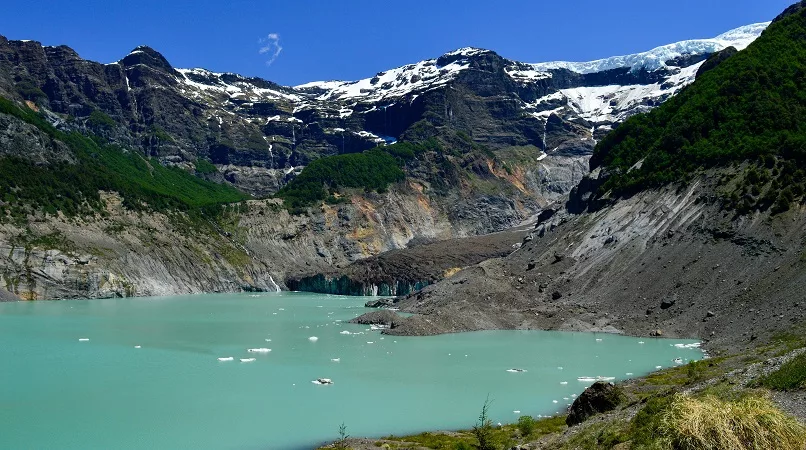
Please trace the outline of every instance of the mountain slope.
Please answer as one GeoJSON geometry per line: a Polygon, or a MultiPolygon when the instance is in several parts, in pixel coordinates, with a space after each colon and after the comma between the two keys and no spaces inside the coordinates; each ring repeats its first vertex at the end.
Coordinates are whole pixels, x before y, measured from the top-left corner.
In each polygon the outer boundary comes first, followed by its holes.
{"type": "Polygon", "coordinates": [[[799,295],[806,271],[801,245],[806,239],[806,214],[800,202],[793,202],[789,211],[759,208],[738,211],[724,199],[740,189],[750,199],[784,192],[804,182],[799,149],[800,111],[806,104],[802,75],[806,66],[806,11],[801,3],[778,18],[754,43],[705,73],[679,95],[647,114],[631,118],[600,143],[592,161],[593,175],[578,187],[569,206],[588,205],[588,214],[574,215],[562,210],[540,223],[521,248],[503,259],[487,261],[396,302],[403,311],[419,313],[389,332],[396,334],[424,334],[494,328],[533,328],[602,331],[703,338],[711,349],[745,349],[806,321],[799,295]],[[749,115],[767,111],[781,113],[775,124],[764,114],[749,115]],[[616,191],[620,185],[633,189],[616,191]]]}

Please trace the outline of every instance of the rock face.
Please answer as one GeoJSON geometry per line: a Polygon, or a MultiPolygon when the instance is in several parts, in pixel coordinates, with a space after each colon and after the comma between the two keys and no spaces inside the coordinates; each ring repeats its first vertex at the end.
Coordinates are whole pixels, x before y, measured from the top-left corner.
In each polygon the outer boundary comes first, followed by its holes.
{"type": "Polygon", "coordinates": [[[418,293],[396,299],[395,306],[414,315],[397,327],[392,334],[421,335],[487,329],[549,329],[575,331],[618,331],[643,337],[659,331],[665,337],[700,337],[716,348],[744,350],[754,334],[760,341],[806,320],[804,309],[794,306],[806,277],[806,263],[801,259],[800,244],[806,216],[800,209],[775,218],[766,214],[736,220],[716,202],[709,201],[723,173],[713,172],[698,179],[685,189],[675,187],[643,192],[591,213],[573,216],[560,211],[534,231],[534,238],[506,257],[469,267],[451,278],[426,287],[418,293]],[[677,297],[676,305],[661,310],[662,301],[677,297]],[[555,253],[565,253],[565,259],[555,263],[555,253]],[[551,300],[554,291],[562,292],[561,299],[551,300]],[[619,236],[614,242],[606,243],[615,232],[619,236]]]}
{"type": "Polygon", "coordinates": [[[354,323],[368,325],[383,325],[394,329],[401,322],[401,317],[395,312],[387,310],[381,310],[379,311],[373,311],[362,315],[349,321],[350,323],[354,323]]]}
{"type": "Polygon", "coordinates": [[[501,232],[469,237],[449,239],[422,244],[412,243],[409,248],[390,250],[379,255],[357,261],[343,268],[333,268],[313,274],[293,275],[285,280],[286,285],[292,290],[344,295],[406,295],[454,274],[463,268],[493,258],[505,256],[512,252],[528,232],[525,227],[501,232]]]}
{"type": "Polygon", "coordinates": [[[577,397],[569,408],[565,423],[569,426],[573,426],[583,422],[592,416],[596,414],[607,412],[613,410],[625,401],[625,396],[619,387],[611,383],[599,381],[589,387],[578,397],[577,397]]]}

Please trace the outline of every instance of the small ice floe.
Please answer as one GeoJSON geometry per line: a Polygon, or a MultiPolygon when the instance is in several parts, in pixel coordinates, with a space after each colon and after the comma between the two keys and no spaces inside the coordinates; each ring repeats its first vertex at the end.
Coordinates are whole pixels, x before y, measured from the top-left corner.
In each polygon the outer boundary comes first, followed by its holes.
{"type": "Polygon", "coordinates": [[[78,341],[81,342],[85,342],[89,341],[89,338],[79,338],[78,341]]]}
{"type": "Polygon", "coordinates": [[[283,308],[278,308],[278,311],[285,311],[285,309],[283,308]]]}
{"type": "Polygon", "coordinates": [[[365,343],[370,344],[374,344],[374,341],[368,341],[365,343]]]}
{"type": "Polygon", "coordinates": [[[273,340],[268,338],[267,338],[266,337],[265,342],[270,342],[273,340]]]}
{"type": "Polygon", "coordinates": [[[700,348],[702,343],[698,342],[696,343],[692,343],[688,344],[678,343],[673,345],[674,347],[682,349],[700,348]]]}
{"type": "Polygon", "coordinates": [[[526,369],[514,368],[510,368],[512,369],[508,369],[505,371],[512,373],[520,373],[527,372],[527,370],[526,369]]]}
{"type": "Polygon", "coordinates": [[[275,312],[273,312],[272,315],[277,315],[277,313],[275,312]]]}
{"type": "Polygon", "coordinates": [[[579,377],[576,379],[580,382],[595,382],[597,378],[593,377],[586,377],[582,376],[584,377],[579,377]]]}
{"type": "Polygon", "coordinates": [[[563,400],[568,401],[569,399],[569,397],[563,397],[563,400]]]}
{"type": "Polygon", "coordinates": [[[600,338],[596,338],[596,340],[595,338],[596,342],[600,342],[604,339],[600,338]]]}
{"type": "Polygon", "coordinates": [[[515,414],[519,414],[522,412],[519,410],[513,410],[513,413],[515,414]]]}
{"type": "Polygon", "coordinates": [[[679,357],[678,357],[673,360],[673,362],[676,364],[683,364],[683,359],[679,357]]]}
{"type": "Polygon", "coordinates": [[[638,344],[645,344],[645,342],[643,341],[639,341],[638,344]]]}
{"type": "Polygon", "coordinates": [[[572,393],[571,398],[576,398],[577,396],[577,394],[573,394],[572,393]]]}
{"type": "Polygon", "coordinates": [[[139,349],[142,347],[139,345],[134,346],[135,349],[139,349]]]}
{"type": "Polygon", "coordinates": [[[628,372],[624,375],[628,376],[632,376],[635,375],[631,372],[628,372]]]}
{"type": "Polygon", "coordinates": [[[559,402],[556,400],[552,400],[552,403],[556,404],[559,402]]]}
{"type": "Polygon", "coordinates": [[[319,378],[317,379],[312,381],[313,384],[322,385],[330,385],[334,384],[332,380],[328,378],[319,378]]]}
{"type": "Polygon", "coordinates": [[[340,358],[332,358],[331,361],[334,362],[338,362],[336,363],[340,362],[340,358]]]}
{"type": "Polygon", "coordinates": [[[319,308],[323,308],[323,306],[322,305],[318,305],[315,307],[319,308]]]}
{"type": "Polygon", "coordinates": [[[218,360],[219,361],[223,362],[232,361],[234,360],[234,358],[230,356],[231,357],[219,357],[218,360]]]}
{"type": "Polygon", "coordinates": [[[662,369],[662,367],[663,366],[659,365],[654,368],[656,369],[662,369]]]}
{"type": "Polygon", "coordinates": [[[353,334],[350,331],[346,330],[342,331],[338,334],[347,335],[353,334]]]}
{"type": "Polygon", "coordinates": [[[567,381],[563,381],[559,383],[562,385],[567,385],[568,383],[567,381]]]}
{"type": "Polygon", "coordinates": [[[562,366],[558,366],[557,369],[559,370],[563,370],[563,367],[562,366]]]}
{"type": "Polygon", "coordinates": [[[251,348],[247,350],[247,351],[251,353],[267,353],[271,352],[271,349],[267,348],[251,348]]]}
{"type": "Polygon", "coordinates": [[[310,336],[308,339],[309,341],[314,342],[318,341],[319,338],[315,336],[310,336]]]}
{"type": "Polygon", "coordinates": [[[370,326],[370,331],[384,330],[389,328],[389,325],[381,324],[374,324],[370,326]]]}
{"type": "Polygon", "coordinates": [[[256,361],[256,358],[240,358],[240,362],[245,363],[253,362],[256,361]]]}

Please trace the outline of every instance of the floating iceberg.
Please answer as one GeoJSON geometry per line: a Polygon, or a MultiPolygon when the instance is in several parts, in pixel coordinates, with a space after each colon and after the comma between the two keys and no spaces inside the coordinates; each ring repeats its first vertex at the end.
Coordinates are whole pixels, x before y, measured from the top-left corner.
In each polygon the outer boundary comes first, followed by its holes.
{"type": "Polygon", "coordinates": [[[248,349],[248,352],[253,353],[267,353],[271,352],[271,349],[267,348],[252,348],[248,349]]]}
{"type": "Polygon", "coordinates": [[[615,377],[610,377],[600,376],[592,377],[584,376],[582,377],[578,377],[577,380],[581,382],[587,382],[606,381],[610,381],[615,380],[615,377]]]}
{"type": "Polygon", "coordinates": [[[308,338],[309,341],[314,342],[318,341],[319,338],[315,336],[312,336],[308,338]]]}
{"type": "Polygon", "coordinates": [[[312,381],[313,384],[324,385],[332,385],[333,383],[333,381],[331,379],[327,378],[319,378],[317,379],[312,381]]]}
{"type": "Polygon", "coordinates": [[[232,357],[220,357],[219,356],[218,361],[224,362],[228,361],[232,361],[235,359],[232,357]]]}
{"type": "Polygon", "coordinates": [[[331,361],[334,362],[340,362],[340,358],[332,358],[331,361]]]}
{"type": "Polygon", "coordinates": [[[243,363],[253,362],[257,359],[255,358],[242,358],[239,360],[243,363]]]}
{"type": "Polygon", "coordinates": [[[694,343],[686,344],[680,343],[674,344],[674,347],[682,349],[686,349],[699,348],[701,347],[701,343],[697,342],[698,343],[694,343]]]}
{"type": "Polygon", "coordinates": [[[80,342],[84,342],[89,341],[89,338],[79,338],[78,341],[80,342]]]}
{"type": "Polygon", "coordinates": [[[527,372],[527,370],[526,369],[512,368],[511,369],[507,369],[507,372],[514,373],[520,373],[527,372]]]}

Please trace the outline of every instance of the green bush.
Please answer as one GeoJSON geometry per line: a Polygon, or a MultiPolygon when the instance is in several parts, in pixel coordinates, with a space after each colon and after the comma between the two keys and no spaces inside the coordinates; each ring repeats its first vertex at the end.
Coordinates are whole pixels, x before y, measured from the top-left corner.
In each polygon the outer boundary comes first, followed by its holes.
{"type": "Polygon", "coordinates": [[[776,390],[793,390],[806,388],[806,353],[802,353],[784,364],[777,370],[760,379],[757,384],[776,390]]]}
{"type": "Polygon", "coordinates": [[[32,101],[36,102],[42,100],[47,99],[47,95],[37,86],[33,82],[26,80],[17,83],[15,87],[18,93],[26,100],[32,101]]]}
{"type": "Polygon", "coordinates": [[[517,426],[522,436],[526,437],[527,436],[531,435],[535,428],[535,420],[530,416],[520,416],[517,422],[517,426]]]}
{"type": "Polygon", "coordinates": [[[195,164],[196,172],[202,174],[209,174],[217,172],[216,166],[204,159],[198,159],[195,164]]]}
{"type": "Polygon", "coordinates": [[[117,126],[117,122],[109,116],[103,112],[99,110],[93,110],[88,119],[88,123],[92,128],[111,129],[117,126]]]}

